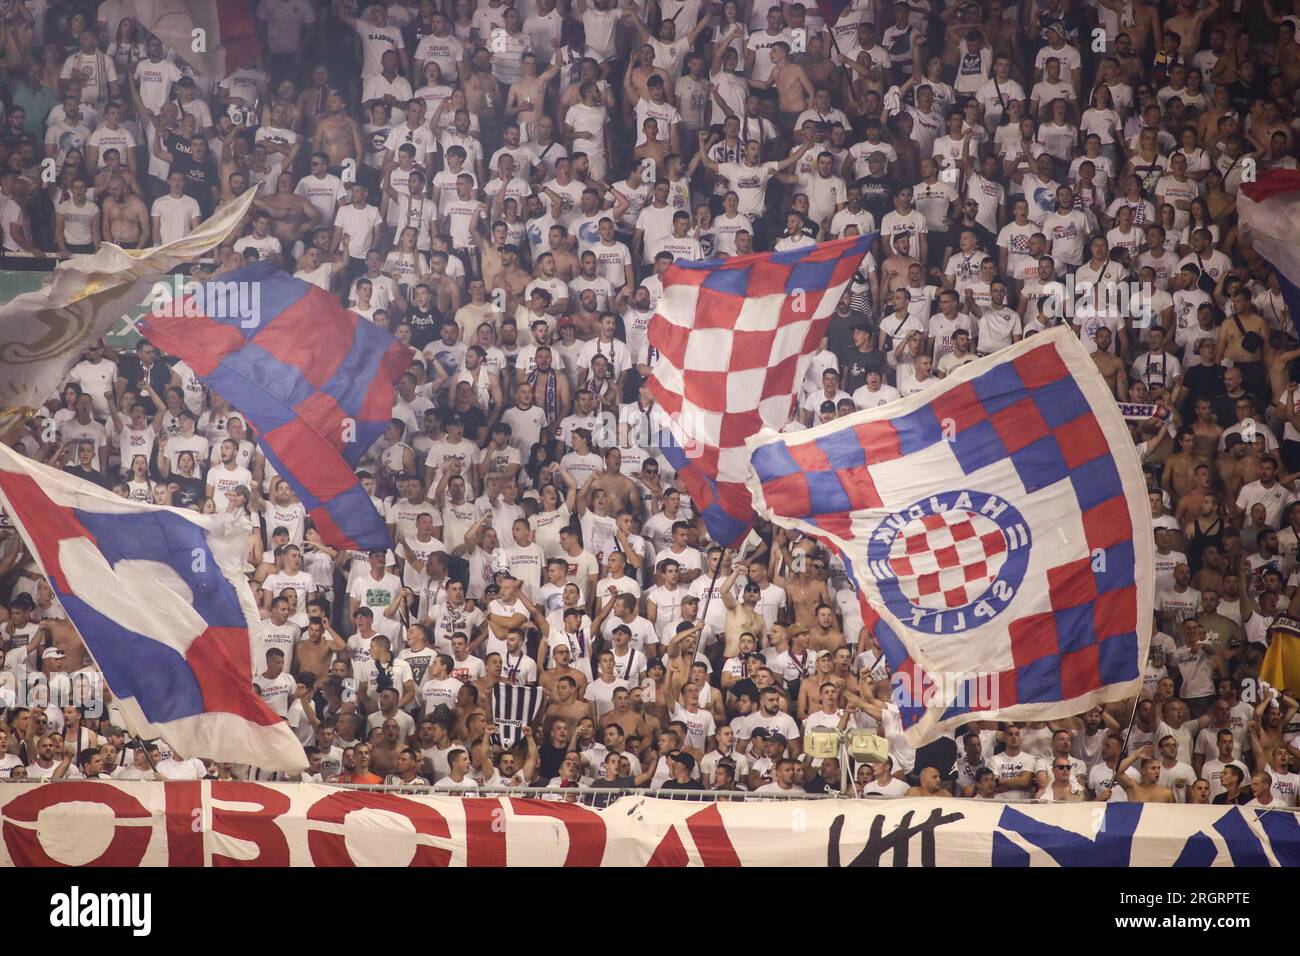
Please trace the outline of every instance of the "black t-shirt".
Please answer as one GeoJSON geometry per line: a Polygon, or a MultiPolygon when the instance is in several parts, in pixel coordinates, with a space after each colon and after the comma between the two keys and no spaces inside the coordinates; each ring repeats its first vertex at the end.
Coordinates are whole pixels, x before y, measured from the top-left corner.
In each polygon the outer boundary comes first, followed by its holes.
{"type": "Polygon", "coordinates": [[[174,503],[176,507],[187,507],[192,504],[202,501],[205,496],[205,487],[203,482],[197,477],[174,474],[167,481],[178,485],[174,503]]]}
{"type": "Polygon", "coordinates": [[[433,341],[438,338],[443,318],[435,306],[426,311],[421,311],[412,306],[403,321],[411,327],[411,344],[418,350],[422,350],[433,341]]]}
{"type": "Polygon", "coordinates": [[[1253,799],[1253,795],[1251,791],[1243,788],[1239,792],[1235,801],[1229,801],[1226,791],[1217,795],[1212,799],[1212,803],[1216,805],[1226,805],[1230,803],[1237,805],[1243,805],[1247,804],[1253,799]]]}
{"type": "Polygon", "coordinates": [[[548,742],[538,748],[539,756],[539,772],[541,777],[548,780],[557,776],[565,758],[569,752],[567,748],[555,747],[548,742]]]}
{"type": "Polygon", "coordinates": [[[1218,424],[1225,429],[1240,423],[1236,414],[1236,402],[1243,397],[1249,399],[1258,417],[1261,411],[1261,403],[1256,396],[1248,392],[1244,392],[1235,398],[1222,393],[1212,401],[1212,412],[1218,424]]]}
{"type": "Polygon", "coordinates": [[[886,214],[893,209],[893,194],[898,186],[892,177],[867,175],[859,179],[856,184],[861,192],[861,205],[874,216],[878,224],[886,214]]]}
{"type": "Polygon", "coordinates": [[[218,181],[219,175],[216,165],[210,157],[206,158],[201,162],[196,161],[190,156],[176,156],[170,168],[171,172],[181,172],[186,178],[184,192],[198,202],[203,218],[210,216],[215,205],[215,186],[218,181]]]}
{"type": "Polygon", "coordinates": [[[1226,85],[1231,107],[1240,114],[1248,114],[1254,101],[1267,96],[1267,87],[1257,79],[1254,83],[1246,83],[1240,80],[1226,85]]]}
{"type": "Polygon", "coordinates": [[[65,473],[81,478],[107,490],[111,490],[113,485],[112,481],[94,469],[87,469],[83,468],[78,465],[69,465],[63,469],[65,473]]]}
{"type": "Polygon", "coordinates": [[[856,348],[851,348],[840,354],[840,366],[843,377],[841,387],[851,395],[858,388],[865,384],[866,375],[873,370],[880,372],[882,377],[886,375],[887,364],[885,353],[873,348],[863,352],[856,348]]]}
{"type": "Polygon", "coordinates": [[[669,790],[686,790],[703,791],[705,788],[700,780],[690,779],[684,783],[673,780],[667,781],[661,785],[660,789],[669,790]]]}

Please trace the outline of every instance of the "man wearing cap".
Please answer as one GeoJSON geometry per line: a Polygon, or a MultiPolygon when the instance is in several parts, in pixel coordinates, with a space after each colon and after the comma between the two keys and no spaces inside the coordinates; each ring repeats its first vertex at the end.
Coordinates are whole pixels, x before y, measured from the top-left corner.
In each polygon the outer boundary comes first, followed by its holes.
{"type": "Polygon", "coordinates": [[[696,761],[690,754],[683,751],[678,750],[668,753],[669,768],[672,775],[671,779],[661,784],[658,789],[665,790],[680,790],[703,791],[705,788],[701,781],[692,776],[696,768],[696,761]]]}

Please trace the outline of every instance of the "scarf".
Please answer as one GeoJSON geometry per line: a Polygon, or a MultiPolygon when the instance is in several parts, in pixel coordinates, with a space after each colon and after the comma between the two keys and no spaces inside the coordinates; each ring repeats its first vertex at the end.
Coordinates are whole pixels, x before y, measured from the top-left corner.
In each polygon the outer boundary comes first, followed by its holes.
{"type": "MultiPolygon", "coordinates": [[[[556,377],[553,369],[546,371],[547,379],[541,406],[546,416],[548,425],[554,425],[558,418],[558,407],[556,377]]],[[[534,388],[534,397],[536,393],[536,382],[541,370],[534,368],[529,374],[527,380],[529,385],[534,388]]]]}

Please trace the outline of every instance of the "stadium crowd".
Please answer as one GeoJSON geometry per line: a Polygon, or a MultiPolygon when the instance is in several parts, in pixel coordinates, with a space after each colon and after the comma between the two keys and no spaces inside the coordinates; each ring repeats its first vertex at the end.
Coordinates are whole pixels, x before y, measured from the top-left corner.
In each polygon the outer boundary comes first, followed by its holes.
{"type": "MultiPolygon", "coordinates": [[[[958,796],[1009,801],[1135,800],[1296,805],[1298,704],[1257,679],[1272,619],[1300,615],[1300,393],[1291,377],[1300,349],[1275,277],[1236,231],[1235,194],[1265,168],[1295,169],[1300,53],[1290,1],[855,0],[829,25],[817,6],[768,0],[453,0],[384,3],[259,0],[262,58],[220,78],[143,31],[121,1],[4,0],[0,22],[6,76],[0,137],[0,265],[88,252],[105,240],[134,249],[180,237],[251,187],[257,205],[233,240],[189,271],[200,279],[261,259],[329,292],[411,348],[387,432],[362,463],[361,480],[393,533],[393,551],[337,552],[324,544],[231,405],[149,343],[92,346],[13,447],[128,498],[238,516],[248,531],[247,573],[265,618],[249,650],[255,687],[307,746],[310,780],[466,789],[481,785],[958,796]],[[1075,329],[1126,412],[1149,483],[1157,588],[1154,634],[1141,697],[1045,724],[976,723],[915,751],[902,739],[888,674],[841,563],[811,540],[764,526],[741,554],[714,547],[658,446],[667,422],[644,384],[655,356],[646,336],[672,260],[734,257],[878,231],[801,383],[788,431],[932,389],[958,366],[1061,323],[1075,329]],[[806,734],[855,728],[886,736],[890,758],[853,767],[805,753],[806,734]],[[507,740],[494,709],[498,684],[540,688],[536,715],[507,740]]],[[[256,769],[190,759],[130,739],[79,638],[9,524],[0,539],[0,591],[4,596],[0,777],[274,778],[256,769]]]]}

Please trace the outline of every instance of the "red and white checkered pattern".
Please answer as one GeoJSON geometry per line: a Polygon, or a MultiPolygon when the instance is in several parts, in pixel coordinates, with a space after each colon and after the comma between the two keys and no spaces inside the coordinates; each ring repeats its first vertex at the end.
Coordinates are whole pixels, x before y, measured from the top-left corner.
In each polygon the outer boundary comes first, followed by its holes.
{"type": "Polygon", "coordinates": [[[995,580],[1006,556],[1007,544],[1004,534],[993,521],[979,514],[962,510],[953,510],[913,520],[902,528],[891,547],[889,563],[898,579],[899,586],[913,605],[925,608],[960,608],[972,602],[995,580]]]}
{"type": "Polygon", "coordinates": [[[744,483],[750,467],[746,440],[764,428],[779,429],[788,422],[799,383],[823,337],[834,309],[863,256],[844,254],[861,241],[859,236],[822,244],[810,250],[805,260],[836,261],[831,282],[823,289],[806,289],[796,296],[785,292],[796,263],[773,261],[771,254],[728,260],[725,268],[748,275],[744,296],[704,286],[712,271],[672,266],[661,275],[664,291],[647,335],[659,355],[647,386],[666,412],[676,441],[689,450],[693,465],[716,480],[718,499],[731,515],[752,517],[750,494],[744,483]]]}

